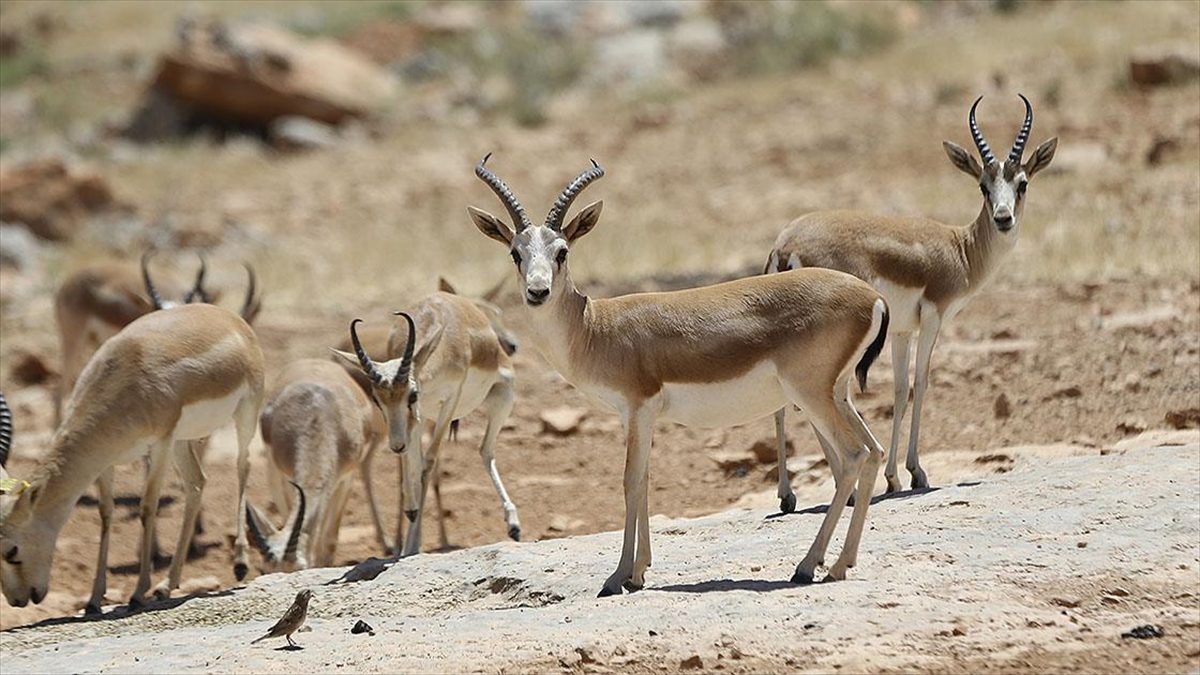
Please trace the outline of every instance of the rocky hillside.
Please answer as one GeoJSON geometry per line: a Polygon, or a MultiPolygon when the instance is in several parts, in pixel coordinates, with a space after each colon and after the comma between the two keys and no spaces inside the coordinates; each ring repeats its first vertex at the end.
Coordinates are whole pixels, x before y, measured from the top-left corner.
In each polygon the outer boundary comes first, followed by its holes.
{"type": "Polygon", "coordinates": [[[874,507],[859,564],[847,582],[800,587],[786,582],[819,523],[820,505],[783,518],[764,508],[734,510],[698,519],[651,519],[657,555],[644,592],[603,600],[593,596],[616,560],[619,538],[616,532],[526,544],[507,543],[408,559],[389,566],[370,581],[338,581],[372,566],[265,576],[236,591],[166,603],[134,616],[115,609],[99,621],[60,620],[0,634],[5,672],[324,671],[537,671],[818,670],[1041,671],[1083,667],[1090,671],[1184,671],[1200,667],[1200,502],[1200,437],[1190,431],[1126,441],[1110,450],[1071,450],[1066,446],[1001,449],[1014,464],[1011,472],[993,479],[881,499],[874,507]],[[296,635],[303,649],[282,650],[278,644],[248,645],[278,618],[301,587],[314,589],[308,632],[296,635]],[[374,634],[350,634],[358,618],[371,624],[374,634]]]}

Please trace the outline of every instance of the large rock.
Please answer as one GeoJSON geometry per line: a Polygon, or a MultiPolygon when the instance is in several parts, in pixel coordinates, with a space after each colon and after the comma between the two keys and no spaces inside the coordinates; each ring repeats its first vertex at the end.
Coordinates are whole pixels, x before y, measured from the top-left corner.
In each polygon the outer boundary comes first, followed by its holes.
{"type": "Polygon", "coordinates": [[[55,159],[43,159],[0,170],[0,221],[22,224],[39,238],[55,241],[68,240],[93,216],[124,208],[114,197],[106,181],[97,175],[69,169],[62,161],[55,159]]]}
{"type": "MultiPolygon", "coordinates": [[[[279,28],[264,24],[242,24],[230,26],[217,22],[203,24],[185,21],[179,26],[177,47],[161,57],[149,99],[159,106],[163,95],[185,110],[228,125],[264,127],[281,117],[296,116],[336,125],[351,119],[362,119],[381,109],[397,93],[397,82],[389,72],[356,51],[325,39],[309,40],[279,28]]],[[[131,125],[131,134],[137,136],[145,115],[139,114],[131,125]]]]}

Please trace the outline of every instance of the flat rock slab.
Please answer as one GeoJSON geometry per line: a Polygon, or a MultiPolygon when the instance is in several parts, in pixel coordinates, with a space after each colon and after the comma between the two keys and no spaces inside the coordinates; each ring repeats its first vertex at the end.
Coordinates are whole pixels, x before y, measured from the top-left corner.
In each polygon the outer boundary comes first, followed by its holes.
{"type": "Polygon", "coordinates": [[[980,672],[1047,668],[1121,671],[1154,662],[1167,670],[1194,670],[1200,661],[1193,653],[1200,622],[1200,577],[1196,544],[1200,538],[1200,445],[1190,444],[1079,456],[1047,456],[979,482],[876,500],[857,565],[846,582],[799,587],[787,581],[819,525],[823,505],[809,503],[789,517],[762,510],[733,510],[697,519],[651,519],[655,557],[644,591],[612,598],[593,597],[618,558],[618,532],[525,544],[507,543],[398,561],[369,582],[334,584],[345,568],[263,576],[244,588],[104,621],[64,620],[0,633],[5,673],[40,672],[354,671],[669,670],[722,667],[735,672],[775,669],[848,672],[925,669],[980,672]],[[314,589],[309,632],[296,634],[303,650],[277,651],[278,644],[248,645],[277,618],[302,586],[314,589]],[[1163,625],[1163,639],[1122,641],[1120,634],[1142,624],[1163,625]],[[374,626],[375,636],[349,634],[357,618],[374,626]]]}

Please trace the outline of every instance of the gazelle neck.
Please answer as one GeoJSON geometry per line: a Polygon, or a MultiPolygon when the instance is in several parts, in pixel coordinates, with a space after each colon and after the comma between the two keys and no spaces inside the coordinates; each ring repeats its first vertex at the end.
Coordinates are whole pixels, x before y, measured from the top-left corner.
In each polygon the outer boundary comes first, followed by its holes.
{"type": "Polygon", "coordinates": [[[997,268],[1001,260],[1011,249],[1016,236],[1015,232],[1005,235],[1000,233],[993,223],[985,201],[973,223],[960,230],[957,244],[966,273],[968,288],[972,292],[988,280],[997,268]]]}
{"type": "Polygon", "coordinates": [[[30,481],[34,485],[40,487],[38,498],[34,508],[40,522],[46,523],[57,532],[70,516],[79,498],[109,464],[107,454],[97,448],[85,447],[102,441],[97,438],[104,433],[95,429],[86,431],[72,430],[64,426],[55,433],[50,450],[38,466],[30,481]]]}
{"type": "Polygon", "coordinates": [[[529,320],[535,343],[542,354],[560,374],[571,381],[572,363],[571,353],[573,345],[582,340],[586,340],[588,318],[591,308],[591,300],[577,289],[565,265],[556,276],[554,292],[547,306],[535,308],[526,306],[524,310],[529,320]]]}

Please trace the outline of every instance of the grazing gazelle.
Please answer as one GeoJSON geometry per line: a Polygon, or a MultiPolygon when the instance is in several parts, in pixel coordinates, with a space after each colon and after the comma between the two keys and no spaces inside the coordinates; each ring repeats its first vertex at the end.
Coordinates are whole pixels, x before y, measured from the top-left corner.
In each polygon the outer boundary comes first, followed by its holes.
{"type": "Polygon", "coordinates": [[[163,598],[178,586],[206,478],[199,460],[185,441],[204,438],[233,419],[237,431],[239,498],[234,558],[236,576],[240,581],[247,571],[246,538],[241,515],[245,510],[245,488],[249,467],[248,450],[263,397],[263,356],[254,332],[240,316],[214,305],[194,304],[145,315],[105,342],[85,367],[48,452],[28,479],[29,487],[0,505],[0,584],[9,603],[19,607],[40,602],[47,593],[56,540],[79,498],[94,481],[99,486],[101,529],[97,569],[88,611],[98,612],[103,601],[113,503],[113,466],[149,455],[150,469],[140,507],[143,527],[139,578],[130,601],[133,606],[144,602],[151,576],[151,541],[165,469],[172,460],[187,490],[184,517],[169,575],[154,591],[163,598]]]}
{"type": "Polygon", "coordinates": [[[376,363],[363,347],[356,330],[357,319],[349,326],[354,354],[335,350],[345,361],[358,365],[372,383],[371,393],[388,421],[389,445],[402,459],[402,505],[411,524],[400,554],[409,555],[419,552],[421,539],[420,515],[431,476],[436,475],[440,450],[452,422],[481,407],[487,415],[487,426],[479,452],[501,501],[510,538],[520,540],[520,525],[517,509],[507,494],[496,466],[494,450],[496,438],[512,410],[514,398],[512,365],[487,317],[470,299],[440,291],[420,300],[412,314],[397,312],[405,321],[395,323],[389,340],[388,360],[376,363]],[[422,410],[436,414],[429,452],[422,451],[422,410]]]}
{"type": "Polygon", "coordinates": [[[523,291],[527,324],[542,354],[573,386],[619,412],[626,436],[624,540],[619,564],[600,592],[601,597],[641,588],[651,559],[648,501],[649,456],[655,419],[661,418],[700,427],[727,426],[765,417],[789,402],[804,407],[817,429],[840,453],[841,461],[835,469],[836,494],[809,552],[796,568],[793,582],[811,583],[849,494],[857,483],[858,498],[842,554],[828,571],[829,579],[841,579],[853,567],[882,451],[850,401],[849,380],[856,371],[861,386],[886,337],[887,309],[880,295],[867,284],[847,274],[828,270],[808,270],[746,279],[675,292],[637,294],[594,300],[578,292],[569,273],[567,248],[597,225],[603,202],[593,202],[564,225],[568,209],[581,191],[605,173],[595,162],[563,189],[542,225],[534,226],[509,188],[485,166],[486,156],[475,172],[501,199],[511,219],[511,225],[484,211],[469,206],[470,217],[481,232],[504,245],[514,261],[523,291]]]}
{"type": "MultiPolygon", "coordinates": [[[[928,487],[928,479],[918,460],[918,439],[923,400],[928,384],[931,356],[939,331],[992,276],[1016,243],[1028,184],[1035,174],[1049,166],[1056,150],[1057,137],[1040,145],[1025,163],[1021,162],[1033,119],[1030,102],[1023,96],[1025,120],[1005,161],[998,161],[977,126],[975,112],[981,97],[970,107],[969,128],[984,165],[959,146],[944,140],[943,147],[953,165],[976,180],[984,198],[977,218],[968,226],[952,226],[921,217],[895,217],[848,211],[815,212],[798,218],[779,234],[766,266],[767,273],[814,267],[842,270],[870,283],[885,297],[890,308],[894,382],[894,410],[888,460],[885,472],[888,492],[901,489],[897,474],[897,452],[909,391],[909,349],[915,333],[918,337],[912,418],[906,461],[914,489],[928,487]]],[[[794,508],[795,500],[784,469],[785,450],[782,408],[776,415],[780,457],[779,496],[785,512],[794,508]]]]}
{"type": "Polygon", "coordinates": [[[369,473],[369,461],[379,441],[387,435],[381,418],[367,394],[341,366],[328,360],[303,359],[287,364],[274,383],[260,419],[261,432],[270,460],[268,470],[280,509],[290,512],[284,528],[278,531],[262,513],[249,504],[246,514],[251,538],[272,571],[289,565],[294,568],[321,567],[333,565],[339,528],[356,473],[362,477],[378,533],[382,531],[369,473]],[[282,498],[289,480],[299,491],[299,502],[293,508],[282,498]]]}

